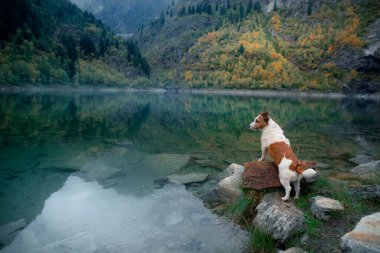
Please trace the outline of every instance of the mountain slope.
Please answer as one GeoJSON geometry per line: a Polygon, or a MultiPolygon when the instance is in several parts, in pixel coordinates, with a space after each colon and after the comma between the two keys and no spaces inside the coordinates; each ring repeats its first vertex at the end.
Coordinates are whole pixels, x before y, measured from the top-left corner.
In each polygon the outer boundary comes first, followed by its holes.
{"type": "Polygon", "coordinates": [[[168,7],[172,5],[172,0],[161,0],[159,1],[155,0],[69,0],[83,10],[86,10],[92,13],[98,18],[100,19],[114,31],[118,33],[135,33],[143,25],[148,23],[152,19],[160,15],[161,11],[166,11],[168,7]]]}
{"type": "Polygon", "coordinates": [[[380,4],[377,0],[354,1],[295,0],[279,1],[238,1],[229,0],[225,1],[188,1],[180,3],[165,16],[165,22],[160,25],[154,23],[135,36],[144,53],[152,64],[152,75],[163,83],[181,84],[192,87],[206,87],[270,89],[286,88],[297,89],[316,89],[326,91],[338,91],[343,89],[351,91],[361,90],[371,92],[380,90],[379,79],[380,59],[376,53],[380,39],[368,40],[379,33],[374,22],[380,18],[380,4]],[[366,83],[371,83],[369,87],[366,83]]]}
{"type": "Polygon", "coordinates": [[[66,0],[21,0],[17,1],[3,0],[0,9],[0,84],[69,84],[73,83],[80,84],[109,84],[113,85],[120,84],[127,84],[127,78],[135,79],[143,75],[149,75],[149,66],[146,60],[142,56],[137,46],[132,41],[125,41],[117,37],[111,32],[98,20],[91,14],[82,11],[74,5],[66,0]]]}

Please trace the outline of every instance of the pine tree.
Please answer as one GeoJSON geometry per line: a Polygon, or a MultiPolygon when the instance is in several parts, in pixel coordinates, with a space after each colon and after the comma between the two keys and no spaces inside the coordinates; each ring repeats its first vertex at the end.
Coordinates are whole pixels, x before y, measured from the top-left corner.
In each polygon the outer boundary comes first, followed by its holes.
{"type": "Polygon", "coordinates": [[[240,3],[239,13],[240,19],[241,20],[245,19],[244,18],[244,7],[242,3],[240,3]]]}
{"type": "Polygon", "coordinates": [[[245,49],[243,45],[241,43],[239,48],[238,51],[238,52],[240,55],[244,53],[245,49]]]}
{"type": "Polygon", "coordinates": [[[274,6],[273,10],[274,12],[278,11],[277,2],[277,1],[274,2],[274,6]]]}
{"type": "Polygon", "coordinates": [[[247,15],[251,13],[252,12],[253,4],[252,0],[249,0],[249,1],[247,5],[247,15]]]}
{"type": "Polygon", "coordinates": [[[230,7],[230,0],[227,0],[227,9],[230,9],[231,5],[230,7]]]}

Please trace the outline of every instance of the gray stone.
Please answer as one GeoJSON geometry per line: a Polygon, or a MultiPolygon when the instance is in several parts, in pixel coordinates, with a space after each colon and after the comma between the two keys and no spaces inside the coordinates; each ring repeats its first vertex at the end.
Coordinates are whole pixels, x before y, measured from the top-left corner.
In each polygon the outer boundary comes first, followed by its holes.
{"type": "Polygon", "coordinates": [[[341,248],[343,252],[371,253],[380,252],[380,212],[379,212],[363,217],[358,223],[355,227],[355,229],[345,234],[341,239],[341,248]]]}
{"type": "Polygon", "coordinates": [[[25,220],[23,219],[19,219],[19,220],[12,222],[6,224],[0,227],[0,248],[3,246],[7,245],[16,237],[19,232],[27,226],[27,224],[25,220]]]}
{"type": "Polygon", "coordinates": [[[320,162],[317,162],[317,168],[322,169],[327,169],[331,167],[331,165],[329,164],[324,163],[320,162]]]}
{"type": "Polygon", "coordinates": [[[264,196],[260,203],[256,208],[257,214],[252,224],[270,235],[274,239],[284,241],[292,235],[304,227],[304,216],[303,212],[296,207],[293,203],[282,201],[280,193],[270,193],[264,196]]]}
{"type": "Polygon", "coordinates": [[[322,220],[327,220],[331,217],[327,214],[329,213],[344,210],[344,208],[340,202],[336,200],[333,199],[320,196],[315,196],[317,197],[314,197],[309,200],[311,204],[311,210],[313,214],[313,215],[322,220]]]}
{"type": "Polygon", "coordinates": [[[241,187],[242,181],[242,174],[244,170],[243,166],[234,163],[229,165],[226,169],[217,176],[217,180],[221,180],[216,182],[212,181],[208,182],[203,186],[203,193],[199,195],[206,205],[213,208],[221,204],[233,203],[242,196],[242,191],[241,187]]]}
{"type": "Polygon", "coordinates": [[[374,160],[371,156],[367,155],[357,155],[354,157],[349,159],[350,162],[356,165],[365,164],[363,163],[373,162],[374,160]]]}
{"type": "Polygon", "coordinates": [[[190,173],[186,174],[173,174],[168,176],[168,181],[174,183],[180,184],[184,184],[197,183],[205,181],[207,179],[208,175],[207,173],[190,173]]]}
{"type": "Polygon", "coordinates": [[[305,251],[300,248],[296,247],[291,247],[293,248],[290,248],[284,251],[281,252],[283,253],[307,253],[307,251],[305,251]]]}
{"type": "Polygon", "coordinates": [[[359,185],[361,186],[356,186],[350,187],[350,189],[348,191],[349,195],[350,195],[356,198],[363,199],[375,199],[379,201],[380,199],[380,185],[359,185]]]}
{"type": "Polygon", "coordinates": [[[227,192],[232,196],[236,196],[236,198],[242,196],[242,191],[241,187],[242,183],[242,175],[244,171],[244,167],[240,165],[234,163],[230,165],[229,165],[227,169],[228,172],[231,173],[230,176],[227,177],[222,180],[218,183],[218,186],[223,189],[227,192]]]}
{"type": "Polygon", "coordinates": [[[370,162],[358,165],[358,166],[355,167],[350,171],[358,174],[365,174],[376,173],[380,172],[380,160],[375,161],[371,162],[370,162]]]}

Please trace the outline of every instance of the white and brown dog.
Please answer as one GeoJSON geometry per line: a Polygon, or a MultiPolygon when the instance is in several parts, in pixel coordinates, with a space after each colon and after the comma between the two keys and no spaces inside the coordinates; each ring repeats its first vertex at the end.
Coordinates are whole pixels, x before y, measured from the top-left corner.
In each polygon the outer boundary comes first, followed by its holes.
{"type": "Polygon", "coordinates": [[[284,136],[283,131],[277,123],[270,118],[268,112],[261,112],[249,126],[250,130],[262,130],[261,143],[262,157],[257,161],[264,161],[267,154],[268,153],[278,167],[279,169],[279,178],[282,185],[285,189],[286,195],[281,199],[285,201],[289,199],[291,190],[290,182],[294,184],[295,190],[295,199],[298,199],[300,190],[300,182],[303,176],[308,181],[315,181],[319,174],[314,170],[310,168],[306,170],[302,168],[301,163],[292,150],[289,140],[284,136]]]}

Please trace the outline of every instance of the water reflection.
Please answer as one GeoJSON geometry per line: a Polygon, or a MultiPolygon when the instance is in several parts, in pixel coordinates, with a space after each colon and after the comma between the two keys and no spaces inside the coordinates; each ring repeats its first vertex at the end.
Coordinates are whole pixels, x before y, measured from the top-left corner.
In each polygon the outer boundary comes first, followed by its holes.
{"type": "Polygon", "coordinates": [[[204,207],[201,201],[186,191],[185,187],[180,185],[168,185],[150,195],[140,198],[120,194],[112,189],[105,189],[96,182],[86,182],[79,177],[70,176],[62,188],[47,199],[41,214],[24,229],[9,246],[2,250],[3,253],[14,252],[20,253],[25,252],[31,253],[52,252],[152,252],[242,252],[244,245],[244,241],[248,239],[246,232],[212,214],[209,210],[204,207]]]}

